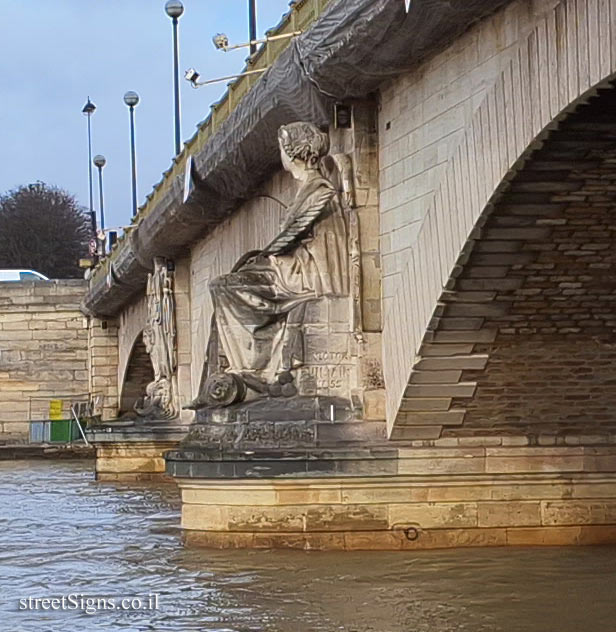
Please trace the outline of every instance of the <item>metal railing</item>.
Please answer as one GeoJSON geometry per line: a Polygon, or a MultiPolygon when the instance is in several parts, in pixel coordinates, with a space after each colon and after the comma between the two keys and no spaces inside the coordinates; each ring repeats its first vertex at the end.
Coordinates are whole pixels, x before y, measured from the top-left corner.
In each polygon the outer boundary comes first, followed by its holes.
{"type": "Polygon", "coordinates": [[[98,393],[70,393],[68,394],[55,394],[51,396],[30,396],[28,404],[29,436],[29,444],[54,443],[69,443],[80,440],[89,445],[83,428],[94,422],[102,409],[102,395],[98,393]],[[61,402],[59,408],[53,412],[55,419],[51,419],[50,409],[52,402],[61,402]]]}

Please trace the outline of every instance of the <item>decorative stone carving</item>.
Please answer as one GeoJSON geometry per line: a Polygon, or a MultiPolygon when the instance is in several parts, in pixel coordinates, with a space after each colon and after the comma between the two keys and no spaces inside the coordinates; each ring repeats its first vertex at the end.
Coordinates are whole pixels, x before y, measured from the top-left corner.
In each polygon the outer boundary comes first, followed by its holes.
{"type": "Polygon", "coordinates": [[[154,271],[148,276],[147,293],[148,316],[146,326],[143,332],[143,341],[152,363],[154,379],[146,388],[146,395],[135,404],[135,410],[139,416],[151,419],[169,419],[178,416],[177,393],[177,361],[175,303],[174,294],[174,276],[172,264],[163,258],[157,256],[154,260],[154,271]]]}
{"type": "Polygon", "coordinates": [[[247,393],[273,397],[293,397],[298,394],[295,371],[304,364],[304,341],[303,328],[308,302],[350,296],[354,314],[351,330],[360,332],[361,328],[357,218],[349,218],[354,199],[351,157],[345,155],[327,156],[330,138],[310,123],[298,122],[280,128],[278,137],[283,167],[299,182],[299,189],[287,212],[280,234],[261,251],[252,251],[243,256],[231,272],[214,279],[210,284],[214,313],[207,353],[207,365],[200,393],[191,408],[222,407],[243,401],[247,393]]]}

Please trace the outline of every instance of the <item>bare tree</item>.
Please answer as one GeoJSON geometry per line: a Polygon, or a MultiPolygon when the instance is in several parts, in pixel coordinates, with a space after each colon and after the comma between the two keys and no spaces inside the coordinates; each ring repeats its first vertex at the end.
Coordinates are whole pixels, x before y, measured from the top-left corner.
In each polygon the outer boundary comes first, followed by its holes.
{"type": "Polygon", "coordinates": [[[0,268],[24,268],[36,270],[52,278],[78,278],[83,274],[78,265],[78,260],[87,255],[91,229],[89,217],[84,208],[79,206],[74,197],[60,188],[40,182],[21,186],[0,196],[0,268]]]}

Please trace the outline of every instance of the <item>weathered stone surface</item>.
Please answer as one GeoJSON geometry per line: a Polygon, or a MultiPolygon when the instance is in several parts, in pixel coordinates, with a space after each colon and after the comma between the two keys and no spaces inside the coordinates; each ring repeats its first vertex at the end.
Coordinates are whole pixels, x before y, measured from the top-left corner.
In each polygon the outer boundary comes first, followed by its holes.
{"type": "MultiPolygon", "coordinates": [[[[597,481],[596,475],[582,473],[569,478],[548,473],[495,477],[491,474],[443,473],[443,468],[430,470],[424,468],[422,474],[347,478],[336,476],[297,479],[265,478],[258,480],[233,480],[179,479],[183,500],[183,522],[187,544],[199,546],[244,548],[266,545],[276,548],[374,550],[423,549],[474,546],[531,545],[562,545],[615,542],[616,487],[611,474],[610,480],[597,481]],[[570,499],[571,489],[578,485],[592,500],[570,499]]],[[[476,448],[464,450],[423,450],[432,461],[478,454],[482,451],[476,448]]]]}
{"type": "Polygon", "coordinates": [[[487,503],[479,503],[477,508],[478,516],[478,525],[481,527],[506,527],[533,526],[541,524],[541,506],[539,502],[514,502],[499,501],[487,503]]]}
{"type": "Polygon", "coordinates": [[[14,441],[24,441],[29,434],[29,419],[45,419],[49,417],[49,403],[51,399],[63,399],[63,416],[70,417],[69,408],[72,400],[86,401],[89,389],[87,367],[87,322],[79,312],[79,303],[85,289],[85,282],[72,280],[43,282],[0,282],[0,438],[7,437],[14,441]]]}

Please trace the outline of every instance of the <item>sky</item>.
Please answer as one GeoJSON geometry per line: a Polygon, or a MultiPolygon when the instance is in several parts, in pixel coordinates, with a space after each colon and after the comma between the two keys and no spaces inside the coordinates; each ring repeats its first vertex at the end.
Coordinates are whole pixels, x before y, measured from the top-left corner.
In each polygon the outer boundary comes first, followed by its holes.
{"type": "MultiPolygon", "coordinates": [[[[140,104],[135,108],[138,193],[139,206],[171,164],[174,148],[172,26],[164,10],[165,0],[0,0],[0,20],[3,26],[0,60],[0,194],[37,180],[63,188],[75,196],[81,205],[89,207],[87,119],[81,111],[89,96],[97,108],[92,118],[92,155],[103,154],[108,162],[103,171],[106,227],[127,226],[131,216],[131,187],[128,109],[122,100],[125,92],[132,89],[140,95],[140,104]]],[[[241,72],[249,49],[228,52],[216,51],[210,38],[219,31],[227,34],[231,44],[248,41],[248,0],[183,0],[185,11],[179,22],[182,128],[182,140],[192,138],[198,123],[208,116],[211,105],[225,93],[226,83],[194,89],[182,76],[189,66],[198,70],[204,80],[241,72]]],[[[257,0],[258,35],[277,24],[288,8],[288,0],[257,0]]],[[[95,209],[98,215],[98,173],[94,167],[95,209]]]]}

